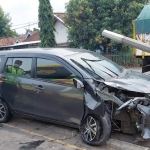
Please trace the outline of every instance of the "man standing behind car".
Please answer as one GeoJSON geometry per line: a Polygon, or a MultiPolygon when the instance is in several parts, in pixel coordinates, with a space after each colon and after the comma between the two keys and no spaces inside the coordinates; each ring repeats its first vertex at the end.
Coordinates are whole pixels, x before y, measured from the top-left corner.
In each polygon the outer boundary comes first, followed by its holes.
{"type": "Polygon", "coordinates": [[[24,70],[21,68],[19,67],[22,65],[22,61],[21,60],[17,60],[13,63],[15,64],[12,66],[8,65],[10,66],[7,66],[7,71],[10,73],[20,75],[24,74],[24,70]]]}
{"type": "Polygon", "coordinates": [[[8,73],[6,77],[6,80],[4,85],[6,85],[6,87],[10,89],[9,96],[10,96],[12,100],[12,105],[15,100],[15,98],[18,92],[18,87],[21,88],[19,82],[19,78],[15,76],[18,75],[22,75],[24,74],[24,70],[21,68],[19,67],[22,65],[22,61],[20,60],[15,60],[14,64],[12,65],[7,65],[6,68],[6,72],[8,73]]]}

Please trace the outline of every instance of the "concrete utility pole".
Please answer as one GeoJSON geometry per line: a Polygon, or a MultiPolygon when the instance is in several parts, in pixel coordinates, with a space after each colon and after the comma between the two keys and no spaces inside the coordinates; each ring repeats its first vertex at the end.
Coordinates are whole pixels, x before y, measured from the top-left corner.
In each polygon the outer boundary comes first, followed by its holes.
{"type": "Polygon", "coordinates": [[[125,45],[129,45],[130,46],[144,51],[150,53],[150,45],[147,44],[140,41],[135,40],[131,38],[118,34],[107,30],[103,30],[102,35],[115,41],[125,44],[125,45]]]}

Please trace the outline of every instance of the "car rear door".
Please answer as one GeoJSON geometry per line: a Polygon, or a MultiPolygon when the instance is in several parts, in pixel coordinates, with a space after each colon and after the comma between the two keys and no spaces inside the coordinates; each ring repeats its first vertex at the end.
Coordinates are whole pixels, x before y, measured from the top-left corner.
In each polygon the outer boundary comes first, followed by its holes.
{"type": "Polygon", "coordinates": [[[83,89],[78,89],[74,87],[73,82],[73,78],[80,78],[81,81],[83,79],[82,78],[81,74],[72,68],[71,67],[71,66],[60,59],[48,56],[49,57],[43,56],[37,56],[35,59],[35,66],[36,64],[35,73],[35,78],[33,81],[33,86],[36,90],[35,94],[37,98],[34,104],[34,111],[35,115],[50,119],[68,123],[80,124],[80,122],[83,116],[84,112],[83,91],[83,89]]]}
{"type": "MultiPolygon", "coordinates": [[[[32,64],[32,60],[33,58],[31,54],[30,53],[30,57],[22,54],[21,56],[8,56],[4,69],[3,77],[3,81],[1,85],[1,94],[2,96],[7,102],[12,109],[17,112],[21,112],[27,114],[32,114],[32,104],[34,100],[33,92],[34,90],[32,84],[32,70],[31,72],[32,64]],[[14,63],[19,60],[20,61],[22,61],[22,64],[16,72],[13,70],[15,70],[14,63]],[[11,70],[9,69],[7,68],[11,68],[11,70]],[[19,73],[20,71],[21,69],[21,73],[19,73]]],[[[17,55],[16,53],[15,55],[17,55]]]]}

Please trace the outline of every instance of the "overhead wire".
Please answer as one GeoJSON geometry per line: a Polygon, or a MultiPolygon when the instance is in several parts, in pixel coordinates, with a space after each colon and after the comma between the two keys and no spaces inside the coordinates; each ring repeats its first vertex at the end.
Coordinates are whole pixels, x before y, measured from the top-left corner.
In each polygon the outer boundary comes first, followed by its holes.
{"type": "Polygon", "coordinates": [[[11,26],[13,27],[16,26],[27,25],[25,24],[35,23],[39,21],[33,21],[35,22],[30,22],[21,24],[17,24],[11,26]]]}
{"type": "Polygon", "coordinates": [[[38,24],[38,22],[35,23],[26,25],[27,26],[24,26],[16,28],[12,28],[11,30],[20,29],[26,27],[28,27],[32,25],[38,24]]]}

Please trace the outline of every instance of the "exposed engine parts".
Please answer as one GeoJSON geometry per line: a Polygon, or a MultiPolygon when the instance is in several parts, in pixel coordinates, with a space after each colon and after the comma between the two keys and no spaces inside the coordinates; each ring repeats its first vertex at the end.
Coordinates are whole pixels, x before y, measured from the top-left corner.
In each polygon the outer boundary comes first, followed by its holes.
{"type": "Polygon", "coordinates": [[[139,131],[144,140],[145,139],[149,139],[150,137],[150,95],[148,94],[132,92],[126,90],[113,88],[104,84],[105,83],[100,83],[96,90],[98,95],[103,99],[106,105],[106,111],[110,117],[110,118],[112,122],[112,126],[115,130],[122,131],[126,133],[134,133],[135,135],[135,129],[137,132],[136,134],[139,134],[139,131]],[[118,123],[119,121],[120,123],[120,124],[118,123]]]}
{"type": "Polygon", "coordinates": [[[141,113],[142,115],[142,121],[140,125],[140,123],[138,124],[139,123],[136,124],[138,129],[142,131],[142,134],[141,134],[144,139],[149,139],[150,137],[150,104],[148,107],[140,104],[139,105],[138,103],[137,108],[141,113]]]}
{"type": "Polygon", "coordinates": [[[96,90],[98,95],[105,101],[112,101],[120,106],[124,103],[119,99],[116,97],[114,92],[109,92],[109,89],[102,83],[100,84],[99,85],[99,86],[96,90]]]}
{"type": "Polygon", "coordinates": [[[116,112],[117,113],[123,109],[126,108],[128,112],[138,107],[136,106],[139,104],[146,106],[150,106],[150,100],[144,97],[137,97],[135,98],[130,100],[121,105],[122,106],[118,108],[116,112]]]}

